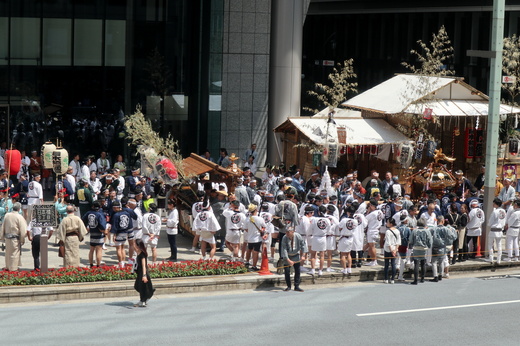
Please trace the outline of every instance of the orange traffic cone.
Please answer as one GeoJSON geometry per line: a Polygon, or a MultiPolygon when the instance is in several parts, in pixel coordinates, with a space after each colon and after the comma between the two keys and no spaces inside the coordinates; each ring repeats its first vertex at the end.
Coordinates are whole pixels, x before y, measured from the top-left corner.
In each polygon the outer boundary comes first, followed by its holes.
{"type": "Polygon", "coordinates": [[[477,239],[476,254],[476,256],[474,257],[478,258],[482,257],[481,250],[481,244],[480,240],[481,238],[480,235],[477,239]]]}
{"type": "Polygon", "coordinates": [[[261,267],[258,273],[260,275],[270,275],[272,274],[269,269],[269,262],[267,252],[267,248],[264,246],[262,253],[262,258],[261,267]]]}

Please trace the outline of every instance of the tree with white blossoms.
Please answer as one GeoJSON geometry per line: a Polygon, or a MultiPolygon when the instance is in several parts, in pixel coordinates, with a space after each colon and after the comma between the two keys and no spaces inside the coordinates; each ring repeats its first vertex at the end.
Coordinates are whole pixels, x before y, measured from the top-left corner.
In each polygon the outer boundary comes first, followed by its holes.
{"type": "Polygon", "coordinates": [[[150,121],[146,119],[144,115],[141,111],[141,107],[139,106],[134,114],[125,117],[125,128],[130,144],[138,146],[146,146],[153,149],[157,156],[163,156],[169,159],[175,166],[180,177],[186,180],[192,177],[186,175],[183,168],[183,159],[179,149],[178,143],[169,132],[166,138],[162,138],[157,132],[153,131],[150,121]]]}
{"type": "Polygon", "coordinates": [[[437,33],[432,34],[432,41],[428,44],[419,39],[416,43],[420,46],[422,53],[416,50],[411,50],[410,54],[415,55],[419,64],[417,67],[406,62],[402,62],[402,65],[408,69],[413,73],[417,75],[432,76],[436,76],[440,77],[454,75],[456,71],[445,68],[448,60],[454,56],[453,54],[454,50],[448,35],[444,26],[441,26],[437,33]]]}
{"type": "MultiPolygon", "coordinates": [[[[355,80],[357,77],[353,67],[354,59],[348,59],[334,67],[332,73],[328,74],[328,78],[331,82],[331,86],[320,83],[315,83],[315,91],[310,89],[307,93],[311,96],[317,99],[319,103],[329,108],[329,118],[333,118],[334,110],[343,102],[344,102],[349,94],[357,94],[358,90],[357,89],[358,84],[355,80]]],[[[303,147],[307,148],[310,154],[316,154],[322,152],[323,148],[323,144],[316,145],[311,143],[301,143],[294,146],[295,147],[303,147]]],[[[315,114],[320,112],[320,110],[308,107],[303,107],[304,110],[310,111],[315,114]]]]}
{"type": "MultiPolygon", "coordinates": [[[[520,39],[515,33],[513,36],[504,38],[503,43],[503,60],[502,70],[505,76],[513,77],[512,83],[502,83],[502,88],[507,91],[511,98],[510,100],[502,101],[512,106],[518,106],[517,98],[520,93],[520,39]]],[[[505,141],[509,137],[517,135],[515,129],[518,121],[516,117],[514,118],[515,124],[508,124],[507,119],[502,125],[500,131],[501,131],[500,136],[502,141],[505,141]]]]}
{"type": "MultiPolygon", "coordinates": [[[[357,77],[353,67],[354,59],[348,59],[334,67],[332,73],[328,74],[328,78],[331,82],[331,86],[320,83],[315,83],[315,90],[309,90],[308,94],[314,97],[322,104],[332,110],[338,107],[341,103],[345,101],[348,94],[355,94],[359,91],[357,90],[358,84],[355,80],[357,77]]],[[[306,110],[311,111],[317,114],[320,110],[307,107],[302,107],[306,110]]]]}
{"type": "MultiPolygon", "coordinates": [[[[444,77],[454,75],[455,71],[448,68],[448,62],[453,56],[454,49],[444,26],[441,26],[438,32],[432,34],[432,41],[426,43],[421,40],[417,41],[421,51],[411,49],[410,54],[416,57],[419,64],[416,66],[406,62],[402,62],[403,66],[419,77],[420,82],[408,87],[418,89],[415,94],[427,95],[432,93],[434,88],[431,77],[444,77]]],[[[424,134],[426,140],[434,140],[434,138],[427,130],[430,123],[440,125],[434,115],[431,120],[425,120],[422,114],[415,114],[412,119],[411,126],[397,125],[397,129],[407,136],[413,139],[417,139],[420,133],[424,134]]],[[[409,99],[410,103],[416,100],[409,99]]],[[[406,99],[406,94],[402,96],[406,99]]]]}

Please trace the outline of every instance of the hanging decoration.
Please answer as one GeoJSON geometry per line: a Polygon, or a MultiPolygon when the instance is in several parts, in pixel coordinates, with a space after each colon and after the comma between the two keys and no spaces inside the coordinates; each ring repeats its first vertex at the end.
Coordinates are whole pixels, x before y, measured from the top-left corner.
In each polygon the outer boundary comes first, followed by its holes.
{"type": "Polygon", "coordinates": [[[427,120],[431,120],[433,116],[433,109],[431,108],[425,108],[425,110],[423,112],[423,118],[427,120]]]}
{"type": "Polygon", "coordinates": [[[62,175],[66,173],[69,165],[69,158],[68,153],[66,149],[59,147],[53,151],[52,156],[53,167],[52,168],[54,172],[58,175],[62,175]]]}
{"type": "Polygon", "coordinates": [[[519,140],[516,138],[510,138],[509,141],[509,154],[515,156],[518,154],[519,148],[519,140]]]}
{"type": "Polygon", "coordinates": [[[327,122],[327,128],[324,140],[323,152],[322,161],[325,166],[329,166],[334,168],[337,166],[338,154],[338,133],[336,123],[333,118],[334,112],[331,112],[328,114],[329,118],[327,122]]]}
{"type": "Polygon", "coordinates": [[[426,145],[426,156],[431,158],[432,157],[435,155],[435,150],[437,147],[437,142],[433,141],[428,141],[426,145]]]}
{"type": "Polygon", "coordinates": [[[46,169],[52,169],[53,167],[52,156],[55,149],[56,151],[56,145],[49,141],[45,143],[44,143],[41,148],[41,153],[43,168],[46,169]]]}
{"type": "Polygon", "coordinates": [[[408,143],[404,143],[399,146],[399,163],[405,168],[411,167],[410,166],[414,156],[414,152],[412,144],[410,142],[408,143]]]}
{"type": "Polygon", "coordinates": [[[424,135],[421,133],[418,138],[417,143],[416,151],[415,156],[415,158],[419,163],[422,159],[424,145],[423,138],[424,140],[424,135]]]}
{"type": "Polygon", "coordinates": [[[6,151],[4,157],[5,170],[10,173],[8,174],[10,175],[14,175],[18,174],[19,171],[21,166],[21,152],[15,149],[11,149],[6,151]]]}

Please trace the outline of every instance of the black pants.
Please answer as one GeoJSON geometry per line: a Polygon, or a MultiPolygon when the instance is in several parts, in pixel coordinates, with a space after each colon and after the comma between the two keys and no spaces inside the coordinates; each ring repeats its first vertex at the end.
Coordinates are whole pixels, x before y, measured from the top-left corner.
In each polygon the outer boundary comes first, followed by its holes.
{"type": "Polygon", "coordinates": [[[419,266],[420,264],[421,278],[422,279],[424,279],[425,273],[425,259],[414,259],[414,282],[417,282],[419,273],[419,266]]]}
{"type": "Polygon", "coordinates": [[[388,276],[389,266],[391,266],[391,276],[390,280],[394,280],[396,272],[396,267],[395,263],[396,257],[390,252],[384,251],[384,280],[388,280],[388,276]]]}
{"type": "Polygon", "coordinates": [[[350,255],[351,253],[352,263],[355,264],[357,262],[361,263],[363,258],[363,251],[359,251],[351,250],[350,255]]]}
{"type": "MultiPolygon", "coordinates": [[[[300,278],[300,261],[296,262],[295,261],[293,265],[294,269],[294,287],[297,288],[299,287],[301,281],[300,278]]],[[[286,280],[287,287],[291,288],[291,283],[290,272],[291,266],[286,264],[284,268],[285,278],[285,282],[286,280]]]]}
{"type": "Polygon", "coordinates": [[[171,254],[170,258],[176,260],[177,260],[177,250],[176,239],[176,235],[167,234],[170,247],[171,254]]]}
{"type": "Polygon", "coordinates": [[[476,256],[477,250],[478,236],[466,236],[466,248],[468,253],[469,253],[468,257],[471,258],[475,258],[476,256]],[[473,239],[473,249],[470,254],[469,249],[469,244],[473,239]]]}
{"type": "Polygon", "coordinates": [[[40,269],[40,239],[41,235],[35,235],[33,238],[32,243],[32,247],[31,249],[34,262],[34,268],[36,269],[40,269]]]}

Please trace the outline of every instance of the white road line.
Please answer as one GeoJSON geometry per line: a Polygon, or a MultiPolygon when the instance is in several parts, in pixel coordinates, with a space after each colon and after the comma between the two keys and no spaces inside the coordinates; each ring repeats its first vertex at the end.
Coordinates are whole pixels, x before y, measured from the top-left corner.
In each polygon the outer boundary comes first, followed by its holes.
{"type": "Polygon", "coordinates": [[[463,305],[446,306],[442,307],[437,307],[417,309],[403,310],[391,311],[371,313],[357,314],[355,316],[362,317],[373,316],[394,314],[409,313],[440,310],[455,309],[463,308],[476,307],[482,306],[499,305],[507,304],[520,303],[520,300],[510,300],[512,301],[491,302],[487,303],[483,303],[463,305]]]}

